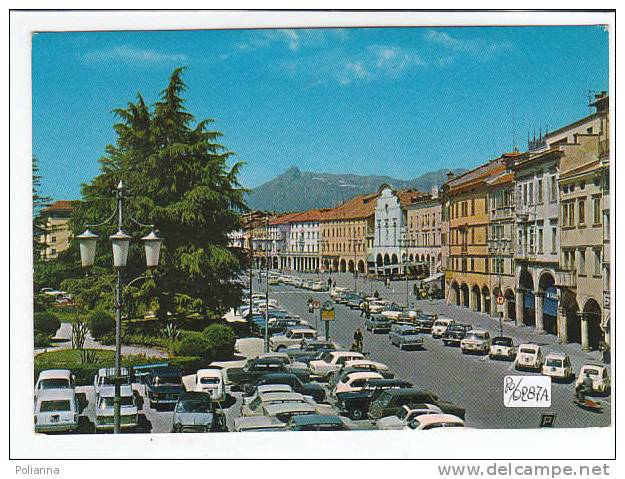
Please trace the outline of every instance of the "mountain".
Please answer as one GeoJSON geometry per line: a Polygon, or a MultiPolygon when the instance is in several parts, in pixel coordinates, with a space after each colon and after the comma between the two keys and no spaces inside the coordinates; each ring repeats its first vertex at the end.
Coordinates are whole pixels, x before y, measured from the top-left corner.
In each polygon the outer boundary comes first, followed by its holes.
{"type": "MultiPolygon", "coordinates": [[[[447,180],[447,168],[426,173],[416,178],[409,180],[403,180],[392,178],[387,176],[319,173],[315,172],[303,172],[298,168],[293,166],[275,178],[251,190],[246,199],[248,204],[252,209],[278,212],[299,211],[315,208],[323,208],[332,207],[344,201],[357,195],[375,192],[381,184],[386,183],[397,189],[411,188],[426,192],[431,191],[432,186],[439,186],[447,180]]],[[[454,168],[453,172],[457,175],[468,170],[454,168]]]]}

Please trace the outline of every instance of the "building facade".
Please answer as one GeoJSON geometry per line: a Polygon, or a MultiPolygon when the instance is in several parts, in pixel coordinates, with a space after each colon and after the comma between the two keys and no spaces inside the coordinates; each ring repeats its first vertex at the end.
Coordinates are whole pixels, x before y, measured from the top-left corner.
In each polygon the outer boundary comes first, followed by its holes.
{"type": "Polygon", "coordinates": [[[432,194],[426,196],[422,199],[406,206],[407,215],[406,230],[403,236],[403,243],[402,262],[407,261],[409,272],[412,276],[427,277],[443,270],[443,262],[441,238],[442,234],[442,205],[438,192],[438,188],[433,188],[432,194]]]}
{"type": "Polygon", "coordinates": [[[316,209],[295,214],[288,219],[289,224],[287,258],[286,264],[288,269],[295,271],[310,272],[319,271],[320,267],[320,220],[324,211],[316,209]]]}
{"type": "Polygon", "coordinates": [[[58,255],[70,247],[71,231],[69,225],[70,217],[76,203],[76,201],[60,200],[55,202],[43,210],[43,215],[46,219],[46,234],[41,236],[40,240],[45,246],[41,253],[44,260],[52,260],[58,258],[58,255]]]}

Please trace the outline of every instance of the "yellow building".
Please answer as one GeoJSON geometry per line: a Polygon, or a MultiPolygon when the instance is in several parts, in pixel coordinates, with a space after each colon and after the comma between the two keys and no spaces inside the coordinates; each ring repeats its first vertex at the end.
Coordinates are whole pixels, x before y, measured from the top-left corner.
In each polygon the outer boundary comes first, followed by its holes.
{"type": "Polygon", "coordinates": [[[477,312],[489,312],[491,308],[491,289],[488,241],[489,211],[488,180],[506,171],[507,167],[506,159],[501,157],[447,181],[442,188],[445,199],[444,203],[448,210],[445,215],[449,224],[448,240],[449,254],[445,279],[448,301],[453,304],[463,305],[477,312]]]}
{"type": "Polygon", "coordinates": [[[337,207],[324,212],[320,219],[320,243],[321,269],[325,271],[344,271],[365,273],[367,269],[367,250],[371,248],[373,241],[375,207],[378,194],[368,194],[355,197],[337,207]]]}
{"type": "Polygon", "coordinates": [[[60,200],[47,207],[42,213],[46,218],[46,228],[47,232],[40,239],[45,246],[42,255],[44,260],[56,259],[60,253],[68,249],[70,245],[71,233],[69,226],[69,221],[76,201],[60,200]]]}

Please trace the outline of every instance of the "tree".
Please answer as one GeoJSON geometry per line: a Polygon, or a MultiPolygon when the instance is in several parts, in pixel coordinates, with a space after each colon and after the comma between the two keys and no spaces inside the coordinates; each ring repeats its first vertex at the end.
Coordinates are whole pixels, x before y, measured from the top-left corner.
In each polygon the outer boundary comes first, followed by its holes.
{"type": "MultiPolygon", "coordinates": [[[[168,312],[175,313],[178,308],[191,309],[203,312],[220,311],[238,303],[241,292],[235,281],[240,269],[240,258],[228,248],[228,233],[240,227],[240,213],[247,210],[243,197],[245,191],[240,185],[237,178],[242,164],[238,162],[228,168],[227,163],[232,154],[216,141],[223,135],[207,128],[212,120],[195,121],[194,116],[187,111],[182,93],[187,89],[182,79],[183,68],[177,68],[172,74],[168,84],[153,107],[148,107],[139,93],[135,103],[130,102],[125,109],[113,110],[121,121],[113,126],[117,134],[116,145],[107,145],[105,156],[100,159],[101,173],[82,188],[83,200],[73,212],[72,223],[75,233],[80,233],[86,223],[99,223],[114,211],[115,205],[111,192],[122,178],[128,194],[124,216],[155,225],[164,239],[159,266],[133,296],[147,303],[156,300],[158,317],[165,320],[168,312]]],[[[145,270],[143,255],[138,241],[133,241],[124,274],[131,279],[139,275],[145,270]]],[[[100,230],[98,266],[103,267],[111,262],[107,236],[115,231],[112,227],[104,233],[100,230]]],[[[149,229],[142,229],[137,236],[147,234],[149,229]]],[[[134,233],[138,229],[134,226],[127,231],[134,233]]]]}

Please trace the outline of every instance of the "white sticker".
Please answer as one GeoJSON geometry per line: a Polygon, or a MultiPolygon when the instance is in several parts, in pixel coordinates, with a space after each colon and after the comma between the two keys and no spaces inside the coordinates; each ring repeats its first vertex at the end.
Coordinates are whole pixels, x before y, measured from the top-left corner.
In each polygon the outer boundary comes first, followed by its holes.
{"type": "Polygon", "coordinates": [[[504,406],[509,407],[551,407],[551,377],[547,376],[537,375],[535,376],[506,376],[504,379],[504,406]]]}

